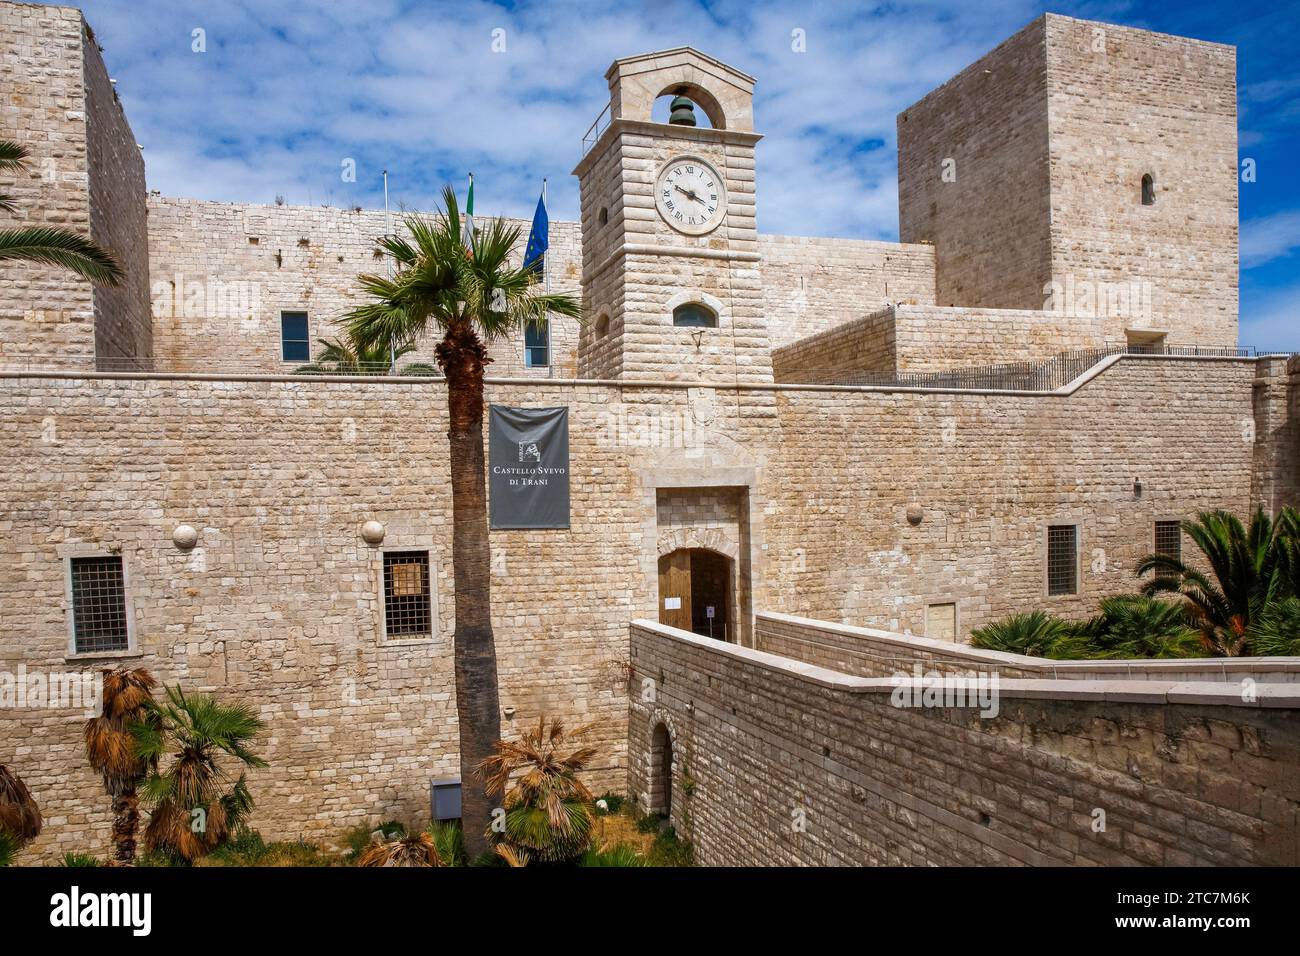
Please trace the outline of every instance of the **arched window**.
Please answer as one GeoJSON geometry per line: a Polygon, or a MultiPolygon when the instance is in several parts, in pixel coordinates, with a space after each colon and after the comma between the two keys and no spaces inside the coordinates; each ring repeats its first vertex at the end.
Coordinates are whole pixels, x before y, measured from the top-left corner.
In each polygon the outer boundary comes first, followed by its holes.
{"type": "Polygon", "coordinates": [[[673,323],[676,327],[699,328],[717,328],[717,316],[715,312],[700,303],[690,302],[676,307],[673,312],[673,323]]]}
{"type": "Polygon", "coordinates": [[[1155,201],[1155,193],[1154,180],[1152,175],[1148,173],[1143,175],[1141,182],[1141,201],[1143,205],[1153,205],[1155,201]]]}

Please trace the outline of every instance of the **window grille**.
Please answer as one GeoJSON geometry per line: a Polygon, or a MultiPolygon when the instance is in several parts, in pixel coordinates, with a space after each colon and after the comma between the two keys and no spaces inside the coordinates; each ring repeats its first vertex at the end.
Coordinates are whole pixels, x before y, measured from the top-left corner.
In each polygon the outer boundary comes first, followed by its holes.
{"type": "Polygon", "coordinates": [[[76,653],[93,653],[129,649],[129,638],[122,558],[118,556],[97,556],[93,557],[74,557],[70,561],[71,594],[74,624],[74,643],[76,653]]]}
{"type": "Polygon", "coordinates": [[[387,637],[409,637],[432,636],[431,598],[428,551],[410,551],[406,552],[388,552],[384,554],[384,589],[385,633],[387,637]]]}
{"type": "MultiPolygon", "coordinates": [[[[1180,521],[1156,521],[1154,532],[1154,552],[1159,555],[1167,556],[1175,560],[1181,560],[1181,542],[1182,538],[1181,525],[1180,521]]],[[[1163,576],[1169,572],[1161,572],[1163,576]]]]}
{"type": "Polygon", "coordinates": [[[1048,595],[1064,595],[1077,593],[1077,572],[1078,568],[1077,537],[1077,526],[1069,526],[1049,526],[1048,533],[1047,577],[1048,579],[1048,595]]]}

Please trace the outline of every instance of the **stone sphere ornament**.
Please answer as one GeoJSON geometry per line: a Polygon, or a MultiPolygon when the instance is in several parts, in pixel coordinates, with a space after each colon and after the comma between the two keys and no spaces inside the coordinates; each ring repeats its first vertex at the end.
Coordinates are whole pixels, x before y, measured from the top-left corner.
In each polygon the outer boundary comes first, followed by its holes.
{"type": "Polygon", "coordinates": [[[369,520],[362,525],[361,533],[364,541],[371,545],[378,545],[384,540],[385,534],[385,528],[383,524],[375,520],[369,520]]]}
{"type": "Polygon", "coordinates": [[[918,506],[913,505],[908,507],[906,514],[907,521],[913,526],[919,525],[923,519],[923,510],[918,506]]]}
{"type": "Polygon", "coordinates": [[[173,532],[172,537],[173,542],[176,547],[183,550],[189,550],[195,547],[198,541],[198,533],[194,527],[183,524],[176,527],[173,532]]]}

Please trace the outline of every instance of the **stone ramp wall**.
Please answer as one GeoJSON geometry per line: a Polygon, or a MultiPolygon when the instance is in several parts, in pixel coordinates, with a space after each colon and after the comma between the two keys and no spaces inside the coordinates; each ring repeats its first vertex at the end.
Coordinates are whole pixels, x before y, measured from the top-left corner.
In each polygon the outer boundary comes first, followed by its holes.
{"type": "Polygon", "coordinates": [[[903,708],[892,705],[893,682],[847,675],[751,649],[709,640],[645,620],[631,625],[632,692],[629,717],[629,793],[643,802],[652,785],[651,739],[656,726],[664,724],[673,743],[672,821],[705,865],[1296,865],[1300,794],[1300,695],[1290,686],[1265,685],[1259,704],[1245,705],[1219,685],[1139,681],[1001,680],[998,715],[985,719],[975,707],[903,708]]]}
{"type": "Polygon", "coordinates": [[[772,612],[756,614],[754,647],[759,650],[860,677],[891,677],[899,672],[910,674],[918,663],[926,671],[960,676],[971,672],[997,673],[1003,678],[1081,680],[1137,680],[1230,683],[1251,679],[1257,684],[1300,683],[1300,658],[1272,657],[1167,660],[1059,661],[979,649],[962,644],[772,612]]]}

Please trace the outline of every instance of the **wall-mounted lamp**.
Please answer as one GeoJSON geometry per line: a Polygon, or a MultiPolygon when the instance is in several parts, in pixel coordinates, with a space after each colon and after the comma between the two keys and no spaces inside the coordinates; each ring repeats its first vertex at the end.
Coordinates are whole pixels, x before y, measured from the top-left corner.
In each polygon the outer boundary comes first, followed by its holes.
{"type": "Polygon", "coordinates": [[[698,351],[701,347],[707,330],[703,328],[696,328],[691,331],[691,336],[698,351]]]}

